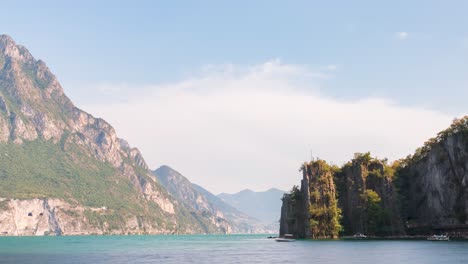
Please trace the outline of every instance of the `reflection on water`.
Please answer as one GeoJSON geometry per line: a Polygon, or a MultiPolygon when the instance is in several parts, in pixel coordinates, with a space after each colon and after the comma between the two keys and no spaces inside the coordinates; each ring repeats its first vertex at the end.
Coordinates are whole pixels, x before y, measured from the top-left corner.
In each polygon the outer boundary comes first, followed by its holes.
{"type": "Polygon", "coordinates": [[[298,241],[291,243],[278,243],[261,235],[188,235],[186,236],[114,236],[68,237],[0,237],[0,263],[110,263],[114,264],[123,263],[373,263],[468,263],[468,242],[390,241],[298,241]]]}

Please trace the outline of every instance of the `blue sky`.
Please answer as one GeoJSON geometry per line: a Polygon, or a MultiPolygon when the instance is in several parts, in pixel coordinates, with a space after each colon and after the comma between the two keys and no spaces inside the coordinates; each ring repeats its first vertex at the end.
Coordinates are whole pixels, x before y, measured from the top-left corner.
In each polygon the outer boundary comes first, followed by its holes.
{"type": "Polygon", "coordinates": [[[466,66],[468,56],[467,1],[347,1],[125,1],[13,1],[7,1],[1,5],[3,11],[0,17],[0,31],[11,35],[20,43],[24,44],[38,57],[44,59],[59,77],[65,87],[81,83],[112,82],[141,83],[146,84],[180,79],[205,64],[233,63],[238,64],[253,64],[275,58],[279,58],[288,63],[318,66],[331,64],[339,66],[339,77],[327,83],[322,92],[338,97],[358,97],[371,94],[388,97],[404,104],[417,104],[453,112],[464,108],[464,98],[468,97],[466,66]],[[395,38],[396,32],[408,32],[408,37],[403,41],[395,38]]]}
{"type": "MultiPolygon", "coordinates": [[[[284,92],[293,86],[310,92],[326,101],[346,105],[358,104],[362,100],[378,98],[383,105],[406,109],[436,113],[439,121],[413,141],[397,150],[371,145],[366,147],[394,158],[411,151],[428,136],[447,125],[452,118],[466,112],[466,99],[468,95],[468,28],[468,1],[31,1],[3,1],[0,19],[0,32],[11,35],[18,43],[26,46],[36,58],[43,59],[58,77],[67,94],[80,106],[106,118],[131,142],[141,148],[152,166],[169,163],[203,183],[210,184],[215,172],[211,172],[212,178],[203,178],[203,167],[208,166],[209,157],[199,167],[182,161],[198,153],[191,153],[186,157],[175,156],[165,160],[172,147],[162,148],[161,152],[152,152],[161,142],[148,146],[148,139],[139,135],[135,124],[125,123],[123,118],[112,115],[115,104],[130,104],[166,89],[176,90],[186,82],[191,89],[202,89],[201,85],[213,86],[210,90],[232,91],[223,84],[236,80],[234,87],[256,83],[270,87],[277,76],[262,73],[266,71],[289,75],[279,81],[285,85],[277,88],[284,92]],[[233,76],[227,68],[242,72],[233,76]],[[319,78],[308,78],[312,75],[323,76],[319,78]]],[[[266,188],[269,186],[246,181],[231,188],[266,188]]],[[[317,142],[295,142],[308,146],[304,149],[291,151],[298,157],[297,151],[307,152],[317,142]]],[[[277,182],[275,186],[283,189],[298,180],[277,182]]],[[[213,185],[211,190],[230,191],[229,186],[213,185]]],[[[324,155],[337,162],[344,160],[344,156],[324,155]]],[[[372,104],[364,104],[368,112],[373,111],[372,104]]],[[[175,109],[158,109],[162,114],[175,109]]],[[[154,134],[158,127],[146,128],[154,134]]],[[[395,115],[388,120],[399,120],[399,116],[395,115]]],[[[332,148],[336,153],[341,147],[337,145],[332,148]]],[[[250,109],[257,114],[263,109],[250,109]]],[[[226,147],[230,153],[236,147],[226,147]]],[[[428,118],[424,123],[431,123],[433,119],[428,118]]],[[[202,120],[205,116],[194,116],[202,120]]],[[[243,123],[247,129],[254,129],[243,123]]]]}

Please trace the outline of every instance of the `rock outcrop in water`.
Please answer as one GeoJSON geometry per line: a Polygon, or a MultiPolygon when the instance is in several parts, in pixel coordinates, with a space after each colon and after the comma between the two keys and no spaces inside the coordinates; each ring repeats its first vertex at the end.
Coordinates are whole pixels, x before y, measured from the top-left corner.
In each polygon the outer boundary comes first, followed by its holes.
{"type": "Polygon", "coordinates": [[[288,234],[293,234],[297,237],[302,238],[337,238],[341,227],[339,223],[340,217],[340,209],[338,208],[334,181],[333,178],[333,168],[322,160],[319,160],[308,163],[304,163],[301,168],[303,175],[300,189],[294,187],[290,194],[283,195],[283,204],[281,209],[280,232],[281,235],[288,234]]]}
{"type": "Polygon", "coordinates": [[[368,152],[364,154],[356,154],[354,159],[343,166],[335,175],[335,180],[338,187],[339,197],[339,204],[342,209],[342,216],[343,234],[348,235],[352,235],[358,233],[362,233],[370,235],[389,236],[403,235],[403,228],[399,212],[397,195],[393,184],[394,170],[391,166],[387,165],[384,161],[372,158],[368,152]]]}
{"type": "Polygon", "coordinates": [[[151,174],[140,152],[118,137],[113,127],[102,119],[96,118],[74,106],[65,94],[57,79],[49,70],[43,61],[34,59],[26,48],[15,43],[9,36],[0,35],[0,215],[0,234],[7,235],[85,234],[170,233],[203,233],[220,231],[200,211],[193,212],[171,196],[166,191],[151,174]]]}
{"type": "MultiPolygon", "coordinates": [[[[386,160],[379,160],[371,157],[369,153],[355,155],[354,159],[340,168],[333,167],[333,180],[328,186],[336,185],[338,206],[341,210],[341,235],[352,235],[356,233],[362,233],[373,236],[431,235],[437,233],[446,233],[454,237],[468,237],[468,170],[468,117],[455,120],[450,128],[439,133],[437,137],[429,141],[413,155],[388,165],[386,160]]],[[[281,219],[280,234],[291,233],[299,237],[317,237],[311,230],[322,218],[310,213],[313,207],[323,208],[321,200],[313,199],[312,193],[320,189],[310,183],[311,177],[320,181],[321,175],[312,173],[307,178],[304,174],[300,190],[295,188],[283,197],[283,205],[281,211],[281,219]]],[[[327,226],[333,226],[334,218],[329,217],[327,226]]],[[[325,193],[319,192],[320,199],[325,193]]]]}

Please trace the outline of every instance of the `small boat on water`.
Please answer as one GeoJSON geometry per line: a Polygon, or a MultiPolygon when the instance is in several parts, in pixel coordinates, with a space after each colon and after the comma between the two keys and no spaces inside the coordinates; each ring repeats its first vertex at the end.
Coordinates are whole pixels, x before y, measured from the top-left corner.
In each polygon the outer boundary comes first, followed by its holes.
{"type": "Polygon", "coordinates": [[[275,238],[275,241],[278,242],[291,242],[295,241],[294,236],[291,234],[285,234],[283,237],[275,238]]]}
{"type": "Polygon", "coordinates": [[[426,239],[429,241],[449,241],[449,236],[447,235],[434,235],[429,237],[426,239]]]}
{"type": "Polygon", "coordinates": [[[361,233],[355,233],[357,234],[353,235],[353,238],[356,239],[367,239],[367,236],[361,233]]]}

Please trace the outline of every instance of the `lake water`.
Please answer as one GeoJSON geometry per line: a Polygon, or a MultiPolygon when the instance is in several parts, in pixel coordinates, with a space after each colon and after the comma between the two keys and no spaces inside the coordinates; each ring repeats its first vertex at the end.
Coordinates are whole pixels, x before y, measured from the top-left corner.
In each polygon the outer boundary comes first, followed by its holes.
{"type": "Polygon", "coordinates": [[[114,264],[123,263],[373,263],[439,263],[468,263],[468,242],[459,241],[441,242],[418,241],[298,241],[291,243],[278,243],[271,239],[267,239],[265,235],[179,235],[177,236],[74,236],[52,237],[0,237],[0,263],[110,263],[114,264]]]}

